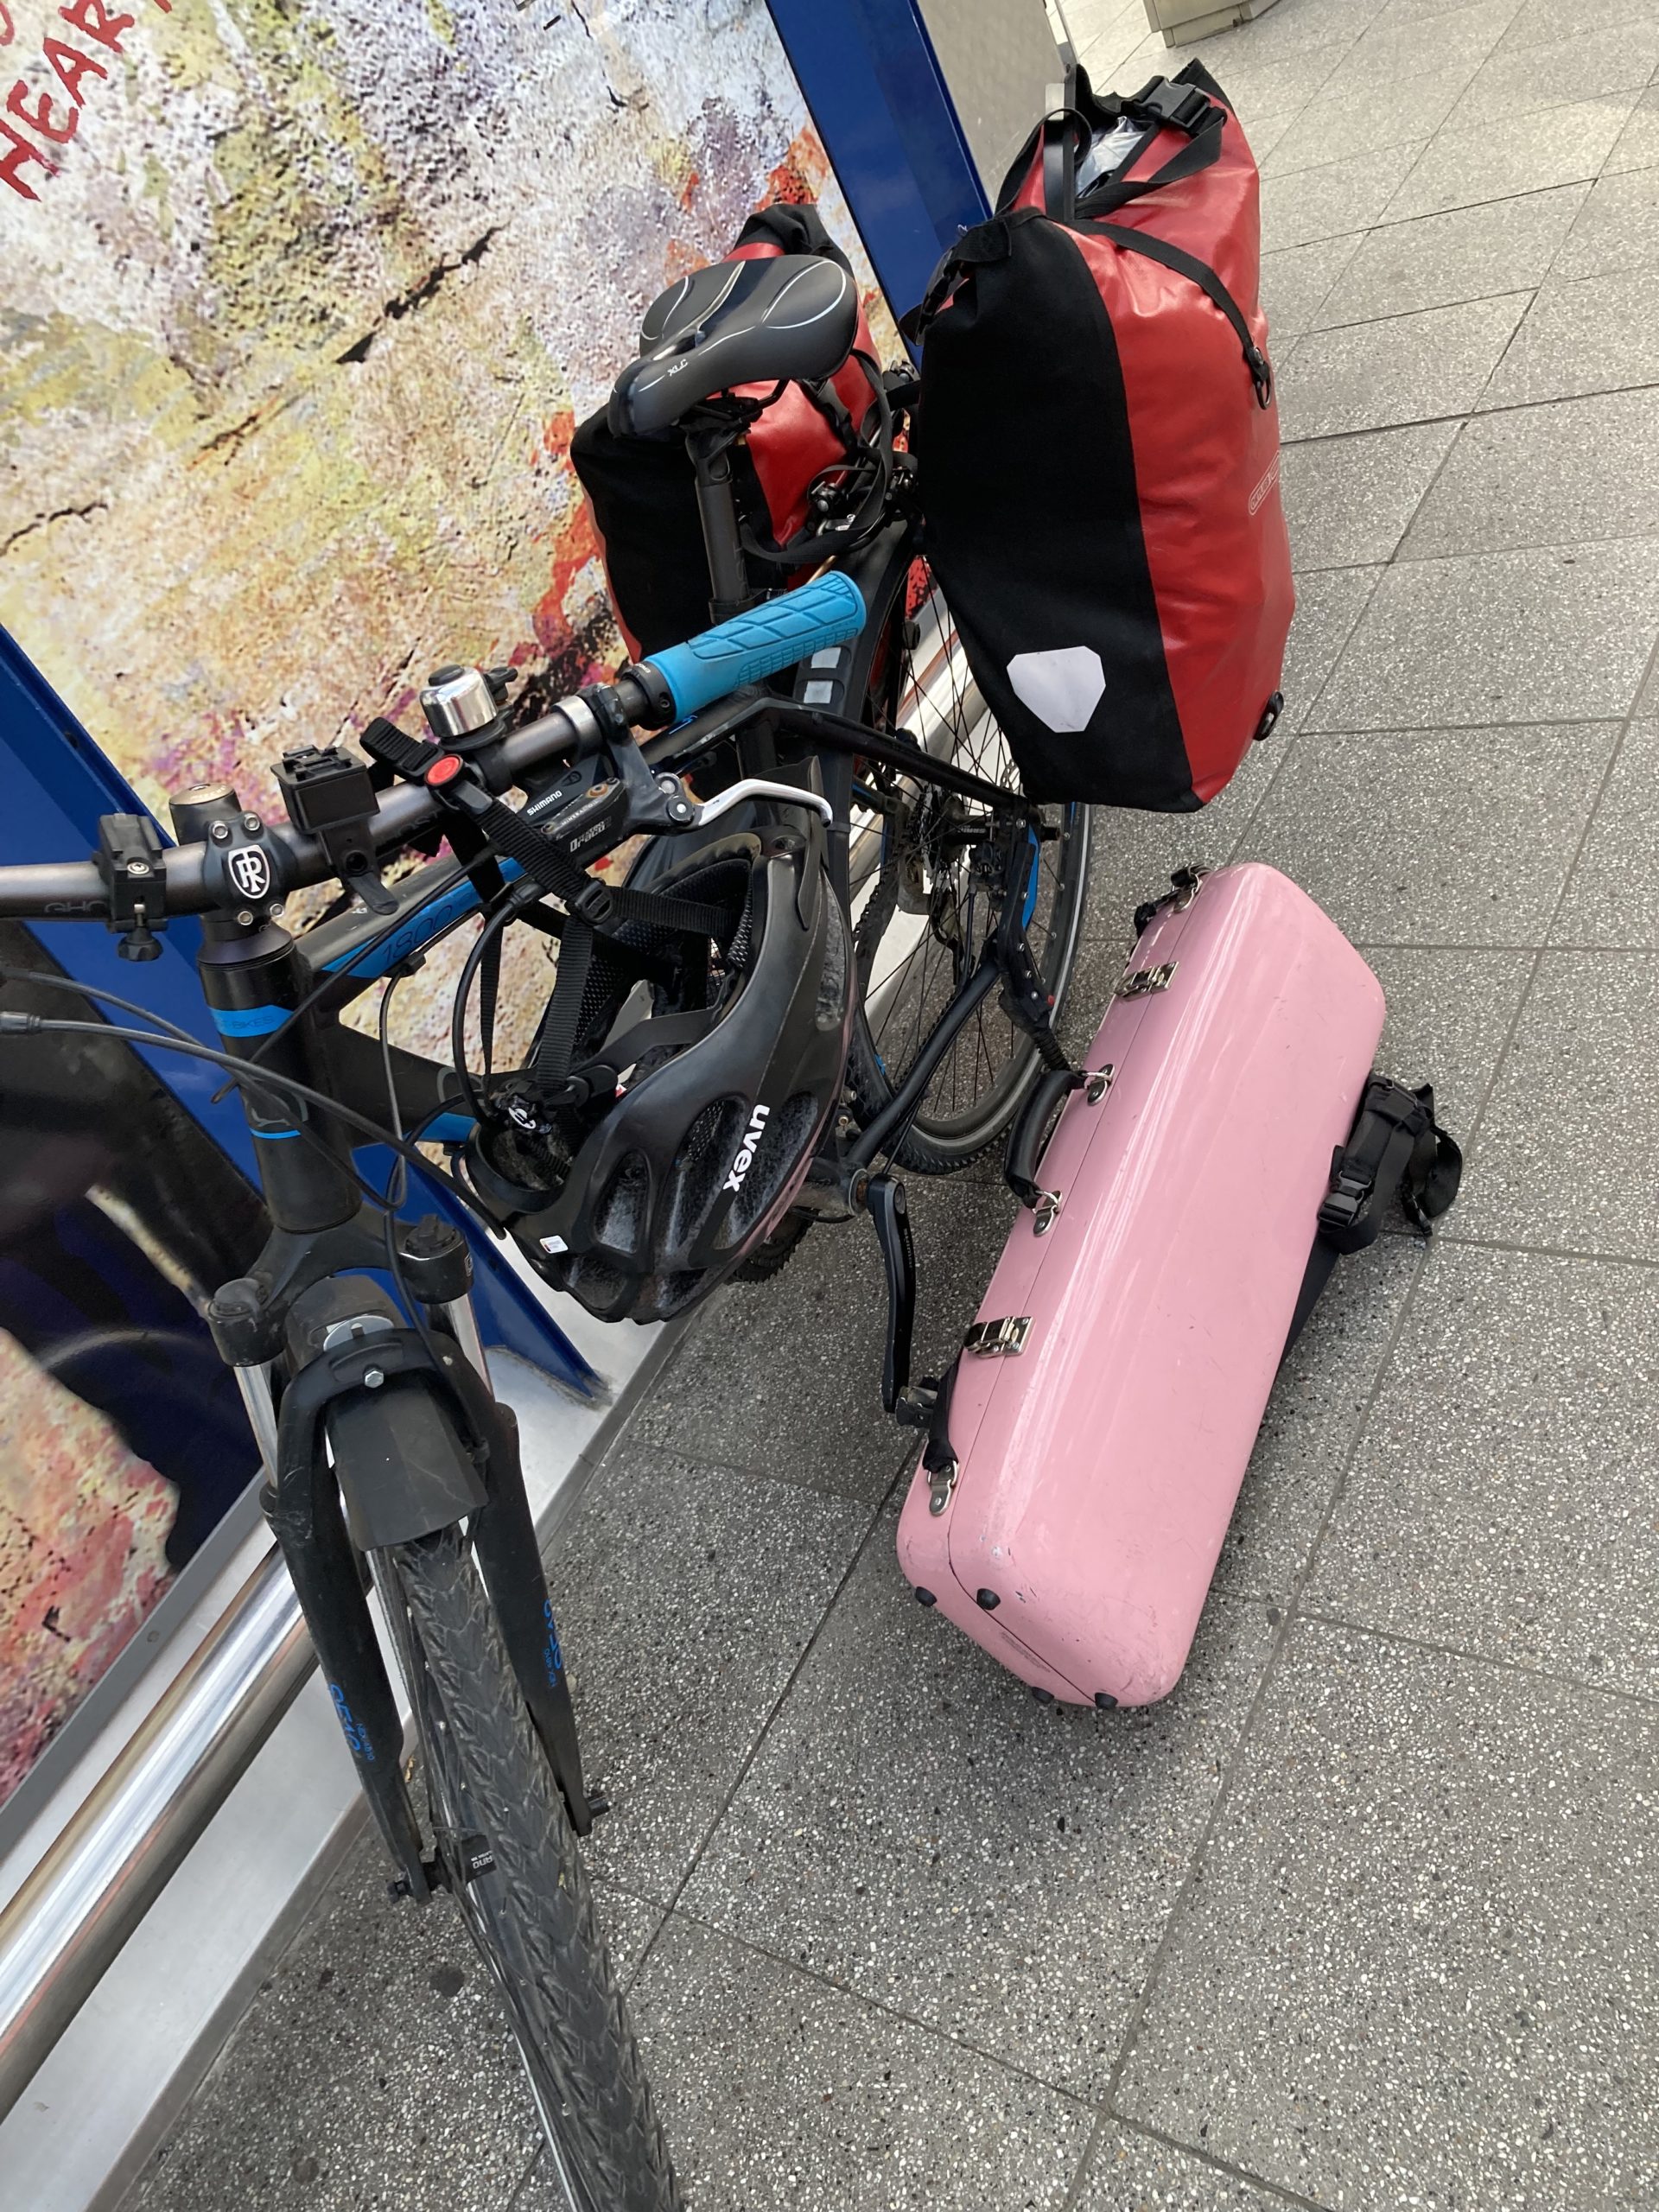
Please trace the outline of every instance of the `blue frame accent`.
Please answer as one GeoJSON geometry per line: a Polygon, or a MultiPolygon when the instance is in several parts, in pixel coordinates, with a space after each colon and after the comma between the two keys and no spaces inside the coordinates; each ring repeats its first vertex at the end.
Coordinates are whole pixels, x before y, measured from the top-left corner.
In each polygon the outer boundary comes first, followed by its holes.
{"type": "MultiPolygon", "coordinates": [[[[97,818],[105,812],[148,810],[7,632],[0,627],[0,766],[7,805],[0,812],[0,865],[87,855],[97,846],[97,818]]],[[[31,921],[29,925],[67,973],[81,982],[131,997],[207,1045],[219,1041],[194,973],[201,931],[193,918],[172,919],[161,938],[162,957],[142,967],[119,960],[113,936],[96,924],[31,921]]],[[[486,1230],[441,1185],[415,1174],[406,1214],[437,1211],[467,1233],[474,1262],[474,1293],[481,1338],[528,1360],[583,1397],[593,1397],[601,1380],[498,1253],[486,1230]]],[[[251,1135],[235,1102],[211,1103],[224,1073],[212,1064],[139,1047],[146,1061],[208,1135],[257,1186],[258,1178],[251,1135]]],[[[383,1185],[393,1156],[383,1147],[365,1147],[358,1159],[365,1174],[383,1185]]],[[[254,1029],[235,1033],[259,1033],[264,1013],[253,1015],[254,1029]]]]}
{"type": "Polygon", "coordinates": [[[239,1010],[209,1008],[211,1020],[221,1036],[240,1038],[276,1033],[288,1017],[288,1009],[272,1006],[239,1010]]]}
{"type": "Polygon", "coordinates": [[[770,13],[889,303],[897,315],[920,302],[935,264],[963,231],[986,219],[991,211],[921,16],[911,0],[769,0],[770,13]]]}

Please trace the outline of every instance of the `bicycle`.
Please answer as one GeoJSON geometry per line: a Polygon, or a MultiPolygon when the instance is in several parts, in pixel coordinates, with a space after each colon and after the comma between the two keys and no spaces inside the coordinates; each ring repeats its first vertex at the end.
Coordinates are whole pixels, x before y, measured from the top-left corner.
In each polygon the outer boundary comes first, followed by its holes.
{"type": "MultiPolygon", "coordinates": [[[[126,1024],[0,1011],[0,1032],[93,1032],[222,1064],[252,1130],[271,1234],[251,1273],[219,1290],[207,1319],[237,1379],[267,1470],[264,1498],[400,1895],[423,1903],[447,1890],[498,1983],[569,2212],[671,2212],[682,2202],[576,1847],[607,1806],[585,1782],[566,1672],[507,1410],[495,1401],[470,1303],[467,1241],[438,1217],[400,1222],[409,1168],[439,1178],[547,1275],[604,1311],[683,1311],[732,1274],[772,1273],[814,1222],[868,1213],[881,1239],[890,1292],[883,1402],[912,1426],[938,1428],[942,1387],[908,1380],[914,1285],[902,1188],[879,1162],[946,1173],[991,1144],[1060,1055],[1052,1027],[1077,946],[1089,852],[1087,810],[1030,803],[973,692],[921,551],[907,473],[890,439],[906,389],[887,378],[879,501],[853,485],[859,515],[823,573],[512,727],[506,671],[444,671],[424,696],[431,740],[372,723],[362,741],[378,771],[340,748],[296,747],[278,772],[289,823],[265,823],[227,785],[175,800],[171,847],[145,816],[105,817],[94,860],[0,869],[0,914],[102,922],[141,963],[173,917],[202,917],[201,982],[220,1048],[149,1016],[136,1001],[29,970],[0,971],[110,1005],[126,1024]],[[700,1265],[614,1283],[571,1243],[593,1190],[572,1172],[632,1104],[664,1090],[734,1019],[798,1029],[813,1112],[790,1123],[790,1100],[714,1095],[676,1139],[675,1167],[714,1195],[686,1234],[700,1265]],[[518,924],[560,937],[559,975],[525,1068],[499,1075],[466,1065],[465,1015],[475,989],[487,1018],[501,932],[518,924]],[[454,1066],[422,1059],[390,1043],[391,995],[411,960],[481,913],[456,999],[454,1066]],[[404,1777],[404,1732],[375,1630],[368,1593],[379,1597],[426,1773],[426,1823],[404,1777]],[[282,919],[295,892],[330,882],[356,903],[295,936],[282,919]],[[587,860],[636,836],[647,840],[620,887],[587,873],[587,860]],[[378,1041],[341,1025],[341,1008],[384,980],[378,1041]],[[363,1181],[353,1144],[390,1145],[397,1163],[385,1192],[363,1181]],[[413,846],[431,855],[393,887],[381,864],[413,846]],[[775,1009],[766,995],[774,969],[808,982],[775,1009]],[[557,1169],[566,1184],[550,1205],[533,1179],[557,1169]]],[[[722,454],[741,429],[707,393],[690,405],[715,604],[751,598],[722,454]]],[[[780,376],[814,372],[761,322],[727,333],[780,376]]]]}

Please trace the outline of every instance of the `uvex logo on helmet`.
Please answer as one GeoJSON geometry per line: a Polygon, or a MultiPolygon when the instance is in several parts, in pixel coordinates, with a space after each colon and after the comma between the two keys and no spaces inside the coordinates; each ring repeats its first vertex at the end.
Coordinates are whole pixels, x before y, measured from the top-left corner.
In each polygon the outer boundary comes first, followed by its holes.
{"type": "Polygon", "coordinates": [[[728,1192],[738,1192],[753,1162],[772,1109],[758,1103],[753,1109],[741,1147],[736,1154],[722,1189],[728,1192]]]}

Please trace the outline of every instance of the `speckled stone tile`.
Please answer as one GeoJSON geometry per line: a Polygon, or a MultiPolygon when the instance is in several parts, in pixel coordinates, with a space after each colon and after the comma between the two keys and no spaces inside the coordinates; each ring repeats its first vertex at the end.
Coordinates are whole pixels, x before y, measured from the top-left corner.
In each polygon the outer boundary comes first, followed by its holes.
{"type": "Polygon", "coordinates": [[[1552,281],[1567,281],[1652,267],[1659,258],[1659,170],[1646,168],[1603,175],[1591,190],[1557,256],[1550,271],[1552,281]]]}
{"type": "Polygon", "coordinates": [[[1239,856],[1268,861],[1302,885],[1356,943],[1516,946],[1542,942],[1618,733],[1616,723],[1459,731],[1425,729],[1303,736],[1250,826],[1239,856]]]}
{"type": "Polygon", "coordinates": [[[1542,281],[1586,199],[1587,186],[1578,184],[1389,225],[1369,232],[1331,287],[1312,319],[1315,327],[1357,323],[1535,288],[1542,281]]]}
{"type": "MultiPolygon", "coordinates": [[[[925,2206],[931,2212],[1058,2212],[1089,2139],[1093,2115],[1065,2095],[688,1919],[676,1915],[657,1942],[632,1999],[645,2054],[689,2205],[709,2212],[909,2212],[925,2206]]],[[[514,2212],[560,2212],[551,2196],[528,2191],[514,2212]]]]}
{"type": "Polygon", "coordinates": [[[1628,730],[1603,790],[1581,853],[1570,880],[1551,933],[1552,942],[1559,945],[1639,947],[1659,952],[1659,723],[1645,722],[1628,730]]]}
{"type": "Polygon", "coordinates": [[[1468,1135],[1487,1095],[1533,967],[1531,951],[1366,945],[1361,948],[1384,988],[1388,1014],[1376,1065],[1409,1085],[1433,1084],[1439,1121],[1460,1141],[1468,1135]]]}
{"type": "Polygon", "coordinates": [[[1341,1261],[1279,1374],[1217,1567],[1214,1589],[1236,1598],[1257,1597],[1282,1611],[1305,1568],[1360,1426],[1419,1262],[1414,1243],[1390,1236],[1363,1253],[1341,1261]]]}
{"type": "Polygon", "coordinates": [[[1287,445],[1282,456],[1281,486],[1294,558],[1299,571],[1389,561],[1459,431],[1456,422],[1414,424],[1398,429],[1325,438],[1287,445]]]}
{"type": "MultiPolygon", "coordinates": [[[[377,1837],[358,1846],[306,1928],[270,1973],[181,2122],[127,2200],[128,2212],[262,2212],[268,2208],[309,2207],[312,2212],[502,2212],[540,2139],[520,2067],[488,1975],[447,1898],[423,1910],[386,1896],[387,1863],[377,1837]]],[[[606,1885],[601,1908],[620,1970],[626,1973],[661,1919],[660,1910],[606,1885]]]]}
{"type": "Polygon", "coordinates": [[[1343,59],[1336,82],[1355,82],[1444,73],[1454,67],[1473,73],[1491,53],[1515,16],[1519,0],[1452,0],[1452,3],[1429,10],[1404,10],[1386,7],[1376,16],[1343,59]]]}
{"type": "MultiPolygon", "coordinates": [[[[883,1495],[904,1455],[904,1437],[881,1408],[879,1386],[886,1298],[878,1247],[868,1219],[816,1227],[781,1274],[768,1282],[734,1286],[702,1316],[632,1420],[630,1436],[705,1462],[740,1465],[874,1503],[883,1495]]],[[[1008,1231],[1014,1203],[988,1200],[982,1185],[950,1179],[906,1178],[920,1277],[917,1373],[956,1342],[972,1316],[1008,1231]]]]}
{"type": "MultiPolygon", "coordinates": [[[[1427,23],[1432,26],[1444,20],[1446,0],[1388,0],[1388,3],[1374,19],[1375,29],[1380,32],[1410,22],[1427,23]]],[[[1505,29],[1519,10],[1523,0],[1503,0],[1502,13],[1505,19],[1505,29]]]]}
{"type": "MultiPolygon", "coordinates": [[[[1610,4],[1602,29],[1589,36],[1580,32],[1535,44],[1508,45],[1490,55],[1450,114],[1446,128],[1454,133],[1497,121],[1558,109],[1564,105],[1644,88],[1659,61],[1659,12],[1630,11],[1631,20],[1614,21],[1624,10],[1610,4]]],[[[1540,116],[1540,129],[1548,129],[1548,116],[1540,116]]]]}
{"type": "Polygon", "coordinates": [[[1270,1630],[1262,1605],[1215,1599],[1205,1611],[1185,1677],[1163,1704],[1128,1713],[1037,1706],[1026,1689],[937,1612],[917,1605],[895,1563],[891,1526],[865,1555],[702,1861],[683,1902],[696,1914],[1080,2094],[1098,2096],[1266,1655],[1270,1630]]]}
{"type": "Polygon", "coordinates": [[[1323,691],[1363,614],[1382,572],[1381,566],[1360,566],[1329,572],[1310,571],[1294,576],[1296,607],[1287,642],[1282,678],[1285,705],[1280,721],[1262,749],[1269,762],[1276,759],[1289,737],[1313,719],[1323,691]]]}
{"type": "Polygon", "coordinates": [[[1503,200],[1594,178],[1621,132],[1637,97],[1630,92],[1559,108],[1543,118],[1523,116],[1489,122],[1470,130],[1443,130],[1395,188],[1379,213],[1386,224],[1484,202],[1503,200]]]}
{"type": "Polygon", "coordinates": [[[1439,1244],[1408,1319],[1405,1336],[1339,1503],[1305,1603],[1314,1611],[1624,1692],[1659,1698],[1659,1392],[1655,1389],[1659,1326],[1659,1272],[1650,1267],[1439,1244]]]}
{"type": "Polygon", "coordinates": [[[1269,114],[1251,112],[1246,131],[1247,141],[1259,166],[1297,118],[1301,111],[1298,108],[1269,114]]]}
{"type": "Polygon", "coordinates": [[[1619,174],[1659,165],[1659,86],[1652,86],[1639,98],[1605,164],[1604,175],[1619,174]]]}
{"type": "Polygon", "coordinates": [[[562,1643],[567,1655],[589,1781],[611,1798],[613,1810],[594,1829],[590,1851],[594,1866],[622,1883],[667,1901],[816,1630],[870,1522],[868,1508],[836,1495],[772,1482],[729,1467],[705,1468],[643,1445],[627,1443],[594,1480],[550,1569],[562,1643]]]}
{"type": "Polygon", "coordinates": [[[1284,435],[1288,439],[1311,438],[1465,413],[1475,404],[1526,311],[1531,295],[1519,292],[1332,330],[1314,330],[1300,339],[1281,381],[1280,401],[1284,435]]]}
{"type": "Polygon", "coordinates": [[[1545,952],[1484,1117],[1454,1235],[1637,1258],[1659,1257],[1659,969],[1648,951],[1545,952]]]}
{"type": "Polygon", "coordinates": [[[1312,48],[1339,54],[1351,49],[1357,38],[1382,14],[1386,0],[1294,0],[1294,4],[1283,4],[1217,38],[1206,39],[1192,50],[1201,58],[1207,52],[1220,68],[1230,43],[1235,41],[1254,59],[1263,60],[1312,48]]]}
{"type": "Polygon", "coordinates": [[[1659,383],[1659,270],[1650,266],[1560,283],[1552,280],[1540,291],[1478,404],[1483,410],[1659,383]]]}
{"type": "Polygon", "coordinates": [[[1340,67],[1344,57],[1340,41],[1319,41],[1260,58],[1249,35],[1225,39],[1221,48],[1206,41],[1211,56],[1209,66],[1255,143],[1252,128],[1256,116],[1301,112],[1340,67]]]}
{"type": "Polygon", "coordinates": [[[1592,41],[1629,24],[1640,24],[1656,13],[1652,0],[1524,0],[1499,42],[1498,51],[1506,53],[1556,44],[1573,35],[1592,41]]]}
{"type": "MultiPolygon", "coordinates": [[[[1396,145],[1366,154],[1348,156],[1284,175],[1266,171],[1262,184],[1262,217],[1264,250],[1277,251],[1315,239],[1353,233],[1376,221],[1384,206],[1415,164],[1427,141],[1421,132],[1396,145]]],[[[1332,149],[1341,143],[1332,138],[1332,149]]]]}
{"type": "Polygon", "coordinates": [[[1626,536],[1659,537],[1659,391],[1639,389],[1478,416],[1465,424],[1448,463],[1418,509],[1399,551],[1402,561],[1533,547],[1544,529],[1553,544],[1605,541],[1626,536]]]}
{"type": "Polygon", "coordinates": [[[1261,298],[1268,320],[1268,346],[1270,357],[1287,342],[1315,323],[1323,302],[1360,245],[1358,235],[1317,240],[1263,255],[1261,268],[1261,298]]]}
{"type": "Polygon", "coordinates": [[[1106,2123],[1092,2153],[1083,2189],[1076,2202],[1076,2212],[1282,2212],[1284,2199],[1275,2193],[1270,2196],[1245,2179],[1113,2120],[1106,2123]]]}
{"type": "Polygon", "coordinates": [[[1647,538],[1397,563],[1386,571],[1313,717],[1315,726],[1332,730],[1408,727],[1429,728],[1567,720],[1623,719],[1632,706],[1659,629],[1659,539],[1647,538]]]}
{"type": "Polygon", "coordinates": [[[1408,2207],[1624,2212],[1659,2199],[1659,1951],[1649,1940],[1659,1846],[1653,1817],[1654,1732],[1651,1710],[1503,1668],[1304,1623],[1273,1678],[1154,1995],[1119,2095],[1123,2113],[1336,2212],[1408,2207]]]}
{"type": "Polygon", "coordinates": [[[1265,174],[1275,178],[1328,165],[1332,149],[1340,148],[1346,157],[1382,151],[1414,139],[1430,138],[1444,122],[1474,71],[1474,65],[1449,63],[1430,73],[1404,77],[1388,72],[1356,79],[1339,71],[1325,85],[1266,159],[1265,174]]]}

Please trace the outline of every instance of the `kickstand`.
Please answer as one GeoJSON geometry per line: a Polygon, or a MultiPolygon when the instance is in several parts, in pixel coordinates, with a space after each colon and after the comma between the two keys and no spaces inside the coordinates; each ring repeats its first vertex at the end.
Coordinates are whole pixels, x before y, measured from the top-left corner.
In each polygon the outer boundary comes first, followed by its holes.
{"type": "Polygon", "coordinates": [[[916,1263],[903,1184],[885,1174],[870,1177],[862,1198],[873,1221],[883,1257],[887,1297],[882,1380],[882,1406],[901,1426],[931,1430],[940,1396],[940,1384],[930,1377],[912,1388],[910,1379],[916,1299],[916,1263]]]}
{"type": "Polygon", "coordinates": [[[884,1410],[894,1414],[909,1385],[916,1299],[916,1267],[904,1184],[887,1174],[871,1176],[864,1194],[864,1202],[873,1223],[882,1255],[887,1289],[887,1313],[881,1389],[884,1410]]]}

